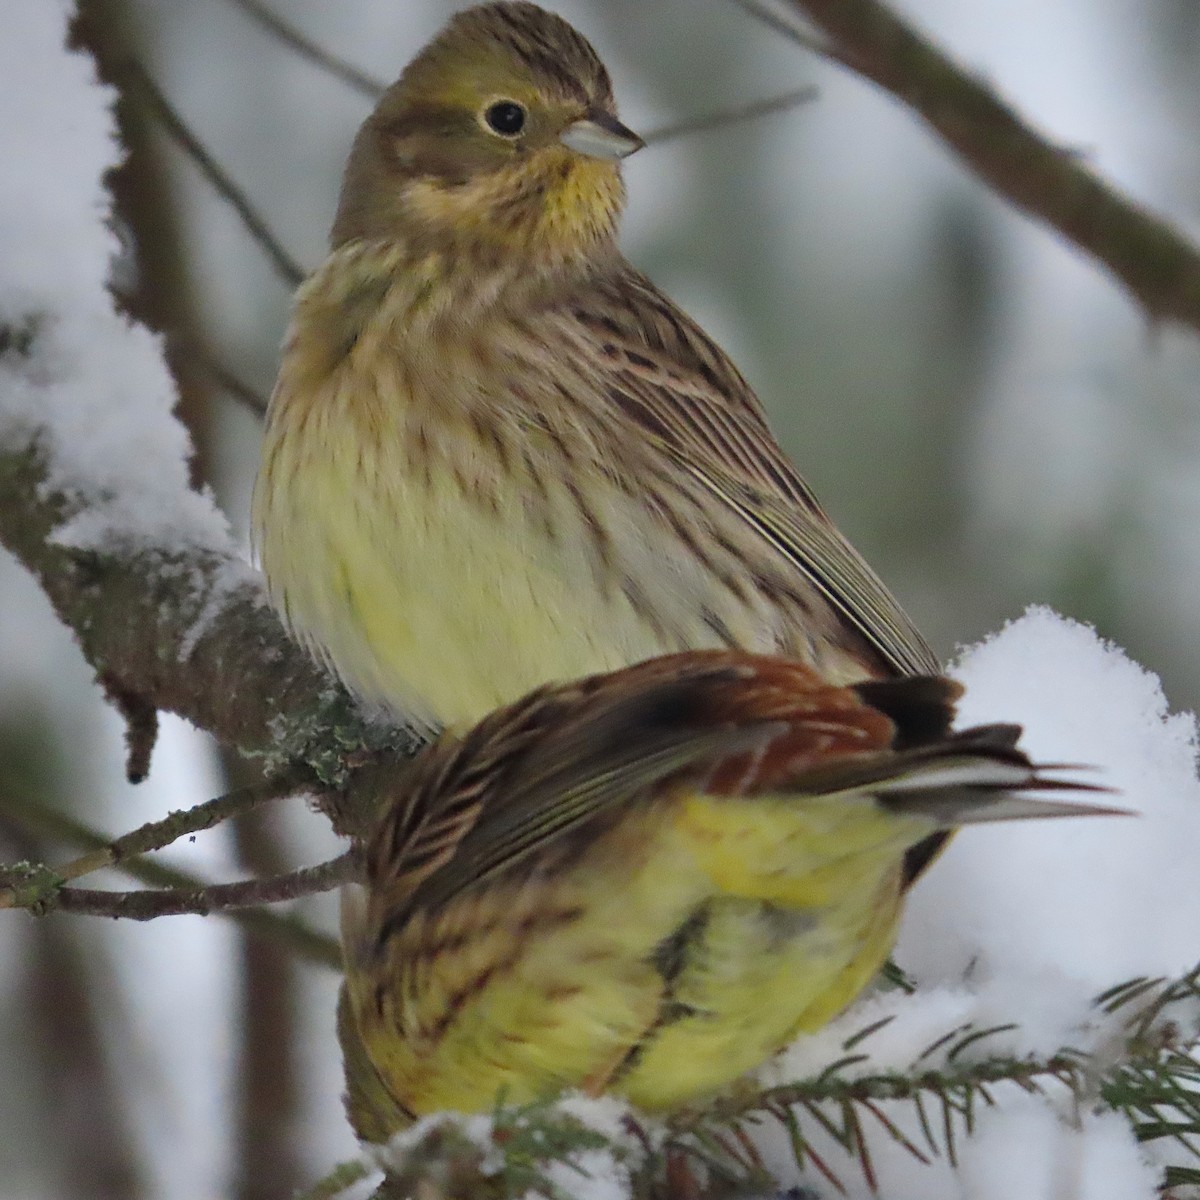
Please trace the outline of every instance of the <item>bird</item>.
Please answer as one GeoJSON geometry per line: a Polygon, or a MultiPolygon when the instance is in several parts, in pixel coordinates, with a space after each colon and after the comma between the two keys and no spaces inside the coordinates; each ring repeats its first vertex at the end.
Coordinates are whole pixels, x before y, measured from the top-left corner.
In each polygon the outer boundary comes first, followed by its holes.
{"type": "Polygon", "coordinates": [[[904,896],[905,853],[935,832],[973,823],[1120,811],[1094,804],[1038,798],[1037,790],[1101,791],[1032,761],[1019,746],[1020,726],[999,723],[952,731],[958,684],[942,676],[915,676],[843,686],[829,683],[810,665],[781,657],[717,650],[684,652],[564,684],[545,685],[466,730],[449,730],[399,770],[382,771],[374,787],[382,815],[363,851],[363,881],[343,906],[345,986],[341,1015],[351,1117],[362,1136],[375,1141],[434,1111],[479,1112],[549,1099],[566,1089],[618,1094],[645,1112],[668,1112],[703,1101],[764,1062],[798,1035],[826,1025],[868,985],[892,948],[904,896]]]}
{"type": "Polygon", "coordinates": [[[253,504],[253,540],[271,599],[294,635],[372,706],[425,730],[468,725],[546,682],[562,682],[676,651],[722,648],[786,655],[809,663],[833,683],[939,671],[939,660],[878,577],[833,524],[774,437],[752,388],[710,336],[622,256],[616,235],[625,195],[620,162],[644,143],[619,120],[610,76],[591,44],[561,17],[525,0],[506,0],[460,11],[408,65],[361,127],[349,155],[326,259],[298,290],[270,404],[253,504]]]}

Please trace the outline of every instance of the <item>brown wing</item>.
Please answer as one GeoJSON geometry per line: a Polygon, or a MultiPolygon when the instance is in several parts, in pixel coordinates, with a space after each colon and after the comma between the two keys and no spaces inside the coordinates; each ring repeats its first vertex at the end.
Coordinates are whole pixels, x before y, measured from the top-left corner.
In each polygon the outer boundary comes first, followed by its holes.
{"type": "Polygon", "coordinates": [[[711,688],[709,722],[774,721],[775,734],[751,752],[728,752],[703,776],[702,789],[710,795],[808,797],[866,793],[894,812],[922,816],[945,830],[967,824],[1044,817],[1114,814],[1124,811],[1084,802],[1028,798],[1026,791],[1094,792],[1106,789],[1054,776],[1052,767],[1035,765],[1018,745],[1022,727],[1012,724],[993,724],[951,731],[960,685],[944,677],[926,676],[863,683],[846,688],[813,685],[811,671],[787,660],[765,658],[756,661],[752,678],[711,688]]]}
{"type": "Polygon", "coordinates": [[[1015,745],[1020,729],[1002,724],[949,733],[959,686],[943,677],[917,677],[845,688],[829,685],[804,663],[735,651],[694,651],[660,658],[564,686],[546,687],[487,718],[465,736],[448,735],[422,753],[395,786],[402,799],[385,819],[368,852],[368,871],[381,941],[421,909],[437,910],[464,890],[529,859],[579,844],[573,835],[598,829],[621,810],[681,785],[718,796],[810,796],[869,791],[894,808],[922,815],[945,827],[968,822],[1097,810],[1091,807],[1027,801],[1012,793],[1032,787],[1072,787],[1046,778],[1015,745]]]}
{"type": "Polygon", "coordinates": [[[439,908],[460,891],[555,845],[621,806],[642,800],[663,780],[729,754],[751,751],[779,731],[772,719],[712,723],[706,716],[712,688],[739,678],[753,657],[717,652],[696,652],[648,661],[629,669],[563,686],[544,688],[487,718],[464,737],[447,735],[423,752],[394,785],[399,799],[376,833],[367,854],[367,870],[377,910],[390,914],[379,938],[404,924],[417,908],[439,908]]]}
{"type": "Polygon", "coordinates": [[[569,333],[584,345],[581,360],[596,364],[597,385],[619,413],[739,517],[807,578],[897,675],[935,673],[941,669],[936,656],[876,574],[833,525],[772,435],[756,396],[728,358],[697,325],[643,277],[628,267],[599,285],[595,301],[568,309],[569,333]]]}
{"type": "Polygon", "coordinates": [[[731,474],[828,521],[811,490],[779,446],[769,428],[760,401],[732,362],[701,328],[645,277],[625,263],[620,271],[595,283],[587,306],[575,305],[569,315],[591,346],[586,361],[597,363],[610,387],[612,401],[639,426],[701,462],[710,460],[731,474]]]}
{"type": "MultiPolygon", "coordinates": [[[[787,783],[797,770],[889,747],[896,723],[850,688],[832,687],[802,663],[734,651],[697,651],[657,658],[620,671],[538,691],[490,716],[464,736],[447,735],[421,753],[392,786],[397,799],[368,848],[367,865],[376,911],[389,913],[380,938],[407,921],[417,908],[438,908],[462,890],[555,845],[625,805],[641,802],[665,781],[693,782],[719,794],[734,791],[727,778],[756,793],[787,783]]],[[[946,724],[956,686],[946,681],[911,680],[946,711],[936,728],[946,724]]]]}

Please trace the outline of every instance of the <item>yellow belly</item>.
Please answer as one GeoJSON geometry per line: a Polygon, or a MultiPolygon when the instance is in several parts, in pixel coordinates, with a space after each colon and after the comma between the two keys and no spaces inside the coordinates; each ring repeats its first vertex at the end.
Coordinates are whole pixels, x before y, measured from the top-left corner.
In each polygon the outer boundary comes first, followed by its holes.
{"type": "Polygon", "coordinates": [[[320,478],[306,477],[283,502],[294,515],[277,515],[266,527],[260,547],[263,565],[293,628],[325,657],[356,691],[368,698],[445,725],[473,721],[543,683],[618,668],[652,655],[663,648],[621,596],[599,591],[578,548],[549,546],[519,518],[519,499],[506,496],[502,515],[482,511],[460,497],[452,481],[434,480],[429,488],[393,479],[387,519],[351,502],[336,470],[320,478]]]}
{"type": "Polygon", "coordinates": [[[445,725],[471,722],[542,684],[618,668],[672,650],[721,646],[729,639],[748,649],[771,650],[779,643],[766,602],[755,607],[722,588],[668,531],[651,520],[641,502],[598,477],[589,486],[589,514],[583,514],[559,467],[517,464],[506,475],[469,462],[456,476],[446,468],[423,472],[403,457],[396,431],[375,432],[370,449],[337,422],[331,405],[310,415],[306,428],[270,432],[255,497],[256,542],[272,595],[293,630],[361,695],[402,712],[445,725]],[[605,524],[602,541],[590,531],[596,514],[605,524]]]}
{"type": "Polygon", "coordinates": [[[370,979],[352,970],[349,975],[368,1051],[392,1095],[415,1115],[442,1109],[485,1111],[498,1099],[521,1104],[569,1087],[620,1092],[646,1110],[669,1109],[710,1094],[763,1062],[799,1032],[821,1026],[853,999],[879,969],[894,940],[903,849],[928,831],[922,823],[884,815],[867,800],[731,802],[700,797],[651,813],[632,816],[589,848],[583,860],[547,878],[502,879],[492,889],[463,894],[442,913],[419,918],[388,947],[389,990],[382,1011],[376,1008],[370,979]],[[761,843],[776,849],[763,860],[749,853],[761,843]]]}
{"type": "Polygon", "coordinates": [[[543,347],[520,322],[497,310],[460,325],[433,319],[422,309],[429,289],[402,264],[376,278],[350,253],[332,259],[300,292],[271,407],[254,501],[254,538],[271,594],[293,631],[358,693],[412,718],[457,725],[472,721],[544,683],[619,668],[667,651],[727,646],[816,660],[829,679],[860,679],[867,670],[837,636],[841,619],[787,558],[686,471],[668,469],[660,452],[621,422],[605,423],[603,396],[590,395],[585,375],[572,376],[584,419],[568,420],[543,347]],[[513,367],[512,345],[524,346],[513,367]]]}

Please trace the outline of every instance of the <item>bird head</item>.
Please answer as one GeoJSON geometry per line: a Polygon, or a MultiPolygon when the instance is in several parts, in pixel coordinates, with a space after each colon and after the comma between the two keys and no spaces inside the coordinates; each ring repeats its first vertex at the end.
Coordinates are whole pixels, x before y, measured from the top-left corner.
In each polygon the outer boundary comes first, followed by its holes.
{"type": "Polygon", "coordinates": [[[591,45],[563,19],[529,2],[488,3],[459,13],[409,65],[361,128],[349,160],[332,238],[334,248],[356,239],[399,241],[465,250],[475,244],[511,256],[546,254],[558,258],[580,255],[613,238],[624,197],[619,160],[643,146],[642,140],[618,121],[610,76],[591,45]]]}

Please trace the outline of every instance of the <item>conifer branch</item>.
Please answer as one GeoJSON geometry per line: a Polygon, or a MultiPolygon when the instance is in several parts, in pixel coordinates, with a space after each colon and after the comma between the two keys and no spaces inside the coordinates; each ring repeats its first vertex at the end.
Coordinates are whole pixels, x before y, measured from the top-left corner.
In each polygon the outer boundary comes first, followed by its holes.
{"type": "MultiPolygon", "coordinates": [[[[1165,1168],[1164,1186],[1200,1182],[1200,964],[1177,980],[1133,979],[1103,993],[1094,1004],[1099,1019],[1118,1017],[1114,1054],[1101,1059],[1067,1047],[1050,1056],[977,1055],[988,1038],[1017,1028],[1012,1023],[982,1028],[962,1025],[935,1039],[915,1057],[913,1070],[864,1071],[862,1047],[889,1022],[877,1021],[844,1040],[845,1055],[814,1078],[759,1090],[745,1086],[708,1105],[657,1124],[628,1117],[620,1135],[606,1134],[553,1103],[496,1111],[490,1118],[443,1115],[426,1118],[399,1136],[374,1158],[341,1165],[338,1178],[361,1180],[367,1163],[387,1173],[377,1197],[468,1195],[486,1200],[507,1200],[531,1194],[557,1199],[563,1194],[554,1165],[579,1161],[586,1152],[605,1154],[626,1177],[631,1197],[713,1200],[736,1193],[773,1194],[784,1185],[768,1176],[753,1130],[769,1120],[785,1131],[797,1169],[844,1193],[844,1164],[829,1153],[830,1142],[874,1190],[881,1184],[870,1147],[880,1133],[926,1166],[939,1157],[956,1164],[963,1139],[973,1135],[978,1112],[999,1102],[1005,1088],[1073,1100],[1078,1106],[1121,1113],[1140,1142],[1173,1141],[1182,1160],[1165,1168]]],[[[325,1200],[340,1193],[332,1184],[335,1172],[302,1199],[325,1200]]]]}
{"type": "Polygon", "coordinates": [[[1126,1014],[1103,1058],[1066,1047],[1049,1056],[976,1055],[987,1038],[1019,1028],[1014,1022],[985,1028],[963,1025],[936,1039],[915,1058],[912,1070],[863,1071],[867,1056],[856,1051],[887,1023],[879,1021],[847,1038],[842,1047],[847,1053],[818,1076],[752,1093],[744,1089],[695,1115],[671,1122],[677,1138],[704,1142],[709,1126],[731,1127],[770,1116],[787,1132],[798,1168],[829,1176],[830,1167],[815,1151],[809,1131],[815,1128],[858,1164],[870,1184],[873,1169],[863,1129],[876,1125],[922,1163],[941,1156],[956,1164],[959,1138],[972,1135],[978,1107],[995,1103],[995,1089],[1011,1085],[1033,1094],[1067,1094],[1080,1105],[1121,1113],[1141,1143],[1171,1138],[1191,1161],[1171,1169],[1179,1178],[1200,1168],[1200,966],[1175,980],[1135,979],[1115,986],[1096,998],[1093,1008],[1105,1017],[1126,1014]],[[909,1105],[925,1143],[919,1146],[896,1122],[897,1105],[909,1105]]]}

